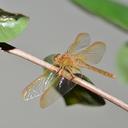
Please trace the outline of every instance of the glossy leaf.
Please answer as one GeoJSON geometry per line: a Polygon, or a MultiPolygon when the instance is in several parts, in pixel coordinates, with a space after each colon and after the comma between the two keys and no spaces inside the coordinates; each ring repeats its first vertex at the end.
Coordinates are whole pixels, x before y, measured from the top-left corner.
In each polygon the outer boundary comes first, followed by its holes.
{"type": "Polygon", "coordinates": [[[119,50],[117,58],[117,68],[119,77],[127,84],[128,84],[128,43],[126,43],[126,44],[122,46],[119,50]]]}
{"type": "MultiPolygon", "coordinates": [[[[70,105],[79,104],[85,105],[96,106],[100,106],[105,105],[105,103],[104,99],[96,94],[95,94],[92,92],[78,85],[77,85],[74,83],[70,81],[70,85],[76,85],[72,90],[65,95],[64,96],[65,101],[66,105],[70,105]]],[[[80,77],[86,81],[91,83],[92,84],[93,84],[87,77],[81,74],[77,74],[75,75],[80,77]]],[[[63,84],[64,86],[68,86],[66,85],[69,84],[69,81],[65,79],[65,82],[63,84]]]]}
{"type": "Polygon", "coordinates": [[[44,58],[44,61],[49,62],[47,63],[53,64],[54,62],[55,55],[56,56],[59,54],[52,54],[44,58]]]}
{"type": "Polygon", "coordinates": [[[23,30],[27,27],[29,19],[30,18],[21,14],[16,13],[12,13],[5,11],[1,9],[0,10],[0,42],[5,42],[10,41],[14,39],[23,32],[23,30]]]}
{"type": "Polygon", "coordinates": [[[122,28],[126,30],[128,30],[128,6],[115,1],[116,0],[70,0],[77,4],[81,7],[85,9],[86,9],[92,13],[102,17],[108,21],[110,21],[112,23],[117,25],[122,28]]]}

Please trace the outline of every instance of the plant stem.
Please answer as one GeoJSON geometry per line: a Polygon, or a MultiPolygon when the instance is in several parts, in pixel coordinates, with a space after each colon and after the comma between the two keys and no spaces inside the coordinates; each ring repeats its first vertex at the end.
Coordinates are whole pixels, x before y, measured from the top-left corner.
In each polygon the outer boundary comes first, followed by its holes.
{"type": "MultiPolygon", "coordinates": [[[[76,77],[76,76],[72,79],[72,77],[68,72],[64,71],[65,72],[61,75],[64,77],[69,80],[71,80],[71,78],[73,82],[85,88],[98,95],[102,97],[116,105],[125,110],[128,111],[128,104],[127,104],[115,97],[105,92],[100,89],[99,89],[91,84],[83,80],[78,77],[76,77]]],[[[32,55],[25,52],[10,45],[6,43],[0,43],[0,45],[1,49],[7,52],[20,57],[32,62],[33,63],[34,63],[42,67],[44,67],[48,69],[53,72],[56,72],[57,74],[58,68],[58,67],[52,65],[44,61],[39,59],[39,58],[32,56],[32,55]]]]}

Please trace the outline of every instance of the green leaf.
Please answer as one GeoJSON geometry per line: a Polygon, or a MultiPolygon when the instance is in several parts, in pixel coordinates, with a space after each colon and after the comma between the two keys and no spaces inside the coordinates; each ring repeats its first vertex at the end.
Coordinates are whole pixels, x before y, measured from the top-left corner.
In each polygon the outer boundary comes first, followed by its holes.
{"type": "MultiPolygon", "coordinates": [[[[104,99],[96,94],[95,94],[92,92],[78,85],[77,85],[71,81],[68,80],[64,78],[63,83],[62,81],[61,86],[62,86],[59,91],[58,90],[57,88],[56,88],[59,93],[60,93],[63,97],[65,101],[66,105],[82,104],[84,105],[97,106],[101,106],[105,104],[105,103],[104,99]],[[73,89],[69,91],[69,92],[66,91],[70,88],[71,88],[73,89]],[[63,95],[65,91],[66,92],[67,92],[64,96],[63,95]],[[73,87],[75,88],[72,88],[73,87]]],[[[44,60],[50,63],[51,64],[53,64],[54,58],[57,54],[54,54],[47,56],[44,60]]],[[[93,84],[87,77],[81,74],[77,74],[79,73],[75,74],[76,76],[80,77],[86,81],[91,83],[92,84],[93,84]]]]}
{"type": "MultiPolygon", "coordinates": [[[[105,102],[103,98],[92,92],[84,88],[79,85],[76,85],[74,88],[65,95],[64,94],[64,98],[66,105],[82,104],[83,105],[98,106],[106,105],[105,104],[105,102]]],[[[76,76],[80,77],[84,80],[92,84],[94,84],[89,80],[91,79],[89,79],[85,76],[81,74],[76,74],[76,76]]],[[[65,85],[66,87],[66,83],[70,82],[69,81],[67,80],[65,81],[65,85]]],[[[72,82],[71,82],[69,83],[72,85],[76,84],[72,82]]]]}
{"type": "Polygon", "coordinates": [[[5,42],[10,41],[14,39],[21,34],[26,27],[27,27],[29,19],[30,18],[26,16],[21,14],[16,13],[12,13],[5,11],[1,9],[0,10],[0,42],[5,42]]]}
{"type": "Polygon", "coordinates": [[[70,0],[72,1],[81,7],[88,10],[90,12],[97,15],[97,16],[101,16],[102,17],[108,21],[119,26],[120,27],[126,30],[128,30],[128,6],[115,1],[116,0],[70,0]]]}
{"type": "Polygon", "coordinates": [[[45,61],[51,64],[53,64],[54,60],[54,57],[58,54],[52,54],[48,56],[43,59],[45,61]]]}
{"type": "Polygon", "coordinates": [[[117,57],[117,65],[118,75],[127,85],[128,83],[128,43],[126,43],[126,44],[122,46],[119,50],[117,57]]]}

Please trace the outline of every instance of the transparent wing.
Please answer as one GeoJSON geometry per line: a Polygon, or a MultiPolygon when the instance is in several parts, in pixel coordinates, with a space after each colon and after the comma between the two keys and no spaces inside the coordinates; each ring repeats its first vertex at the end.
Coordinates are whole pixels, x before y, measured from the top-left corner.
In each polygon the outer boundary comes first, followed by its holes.
{"type": "Polygon", "coordinates": [[[96,42],[95,42],[87,48],[81,51],[76,55],[78,55],[82,56],[81,59],[82,57],[82,61],[87,62],[85,63],[97,64],[102,58],[104,54],[106,47],[106,46],[103,42],[99,41],[98,41],[96,42]]]}
{"type": "Polygon", "coordinates": [[[50,86],[52,87],[49,87],[41,97],[40,100],[40,104],[41,108],[45,108],[51,105],[56,101],[57,101],[57,100],[60,96],[60,94],[56,91],[54,87],[50,86]]]}
{"type": "Polygon", "coordinates": [[[88,46],[91,41],[90,37],[88,33],[79,33],[75,39],[75,41],[70,45],[68,50],[66,51],[71,54],[73,53],[76,53],[82,49],[88,46]]]}
{"type": "Polygon", "coordinates": [[[53,83],[53,85],[48,88],[43,94],[40,99],[40,106],[43,108],[45,108],[51,105],[56,101],[57,101],[60,96],[63,96],[71,90],[77,85],[73,84],[72,83],[72,82],[68,80],[66,80],[66,79],[62,77],[58,82],[57,77],[56,79],[53,83]]]}
{"type": "Polygon", "coordinates": [[[24,100],[26,100],[27,101],[39,96],[48,88],[49,84],[50,80],[51,82],[52,77],[49,73],[48,70],[44,72],[45,73],[41,75],[37,78],[24,89],[22,93],[24,100]]]}
{"type": "Polygon", "coordinates": [[[60,81],[60,77],[58,76],[56,76],[52,81],[50,84],[52,85],[48,87],[50,88],[47,88],[47,89],[42,95],[40,99],[40,106],[43,108],[45,108],[54,103],[60,96],[58,92],[57,92],[55,88],[57,87],[60,81]]]}

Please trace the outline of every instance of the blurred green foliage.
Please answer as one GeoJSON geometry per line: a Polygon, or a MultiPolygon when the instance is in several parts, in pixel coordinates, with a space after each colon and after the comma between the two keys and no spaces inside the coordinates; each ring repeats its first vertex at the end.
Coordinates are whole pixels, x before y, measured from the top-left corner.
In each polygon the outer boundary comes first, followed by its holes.
{"type": "Polygon", "coordinates": [[[14,39],[23,32],[23,30],[27,27],[29,19],[30,18],[21,14],[16,13],[12,13],[5,11],[1,9],[0,10],[0,42],[5,42],[10,41],[14,39]]]}
{"type": "Polygon", "coordinates": [[[81,7],[88,10],[90,12],[97,15],[102,17],[108,21],[112,23],[117,25],[123,29],[128,30],[128,6],[117,2],[118,1],[112,0],[70,0],[72,1],[81,7]]]}
{"type": "Polygon", "coordinates": [[[128,42],[120,48],[117,56],[117,65],[118,75],[127,85],[128,83],[128,42]]]}

